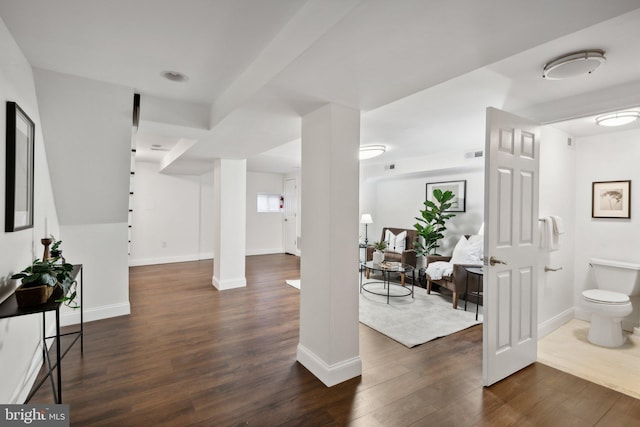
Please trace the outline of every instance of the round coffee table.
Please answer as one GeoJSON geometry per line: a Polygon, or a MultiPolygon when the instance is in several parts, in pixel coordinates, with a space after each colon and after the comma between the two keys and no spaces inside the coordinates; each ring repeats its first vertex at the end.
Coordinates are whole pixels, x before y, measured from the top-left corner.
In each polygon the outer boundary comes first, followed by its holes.
{"type": "Polygon", "coordinates": [[[365,291],[373,294],[387,297],[387,304],[389,304],[390,298],[405,297],[410,296],[414,299],[415,268],[411,265],[398,262],[384,263],[376,264],[372,261],[361,263],[360,274],[360,292],[365,291]],[[371,271],[376,271],[381,272],[383,281],[374,281],[363,283],[363,274],[365,274],[368,280],[371,271]],[[390,282],[390,274],[401,274],[401,284],[390,282]],[[372,284],[381,283],[386,292],[380,292],[370,289],[372,284]],[[411,274],[411,288],[409,289],[405,284],[405,279],[407,274],[411,274]],[[402,291],[399,293],[391,293],[391,286],[394,286],[394,289],[402,291]]]}

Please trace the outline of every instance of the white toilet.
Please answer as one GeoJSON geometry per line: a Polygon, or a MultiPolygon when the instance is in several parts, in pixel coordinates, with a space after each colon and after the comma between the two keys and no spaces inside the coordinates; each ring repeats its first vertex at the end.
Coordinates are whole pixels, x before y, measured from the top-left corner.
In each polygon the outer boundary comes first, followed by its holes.
{"type": "Polygon", "coordinates": [[[623,318],[631,314],[633,310],[629,296],[640,295],[640,264],[593,258],[589,264],[593,271],[597,289],[586,290],[582,292],[584,308],[592,313],[590,328],[588,336],[589,341],[597,345],[608,347],[617,347],[622,345],[625,339],[622,330],[621,322],[623,318]]]}

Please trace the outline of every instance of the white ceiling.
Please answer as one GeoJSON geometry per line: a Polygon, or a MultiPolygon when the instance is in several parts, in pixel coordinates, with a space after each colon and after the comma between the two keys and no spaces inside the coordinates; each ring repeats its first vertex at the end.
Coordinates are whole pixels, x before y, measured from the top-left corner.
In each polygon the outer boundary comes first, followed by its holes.
{"type": "MultiPolygon", "coordinates": [[[[640,0],[495,0],[490,3],[467,0],[451,2],[419,0],[182,0],[92,0],[0,0],[0,15],[30,62],[37,67],[131,87],[142,95],[142,120],[138,136],[138,156],[158,161],[166,152],[148,150],[154,143],[171,150],[182,139],[198,141],[164,170],[176,173],[200,173],[211,168],[212,158],[248,158],[249,170],[289,172],[299,165],[300,117],[330,101],[362,110],[362,145],[381,143],[389,147],[384,155],[368,162],[394,160],[446,150],[473,150],[484,146],[484,111],[487,106],[502,108],[546,123],[640,105],[640,0]],[[605,50],[608,61],[592,74],[562,81],[551,81],[540,78],[544,63],[562,54],[588,48],[605,50]],[[169,82],[159,75],[164,70],[180,71],[190,77],[186,83],[169,82]],[[200,124],[189,125],[189,117],[175,117],[185,104],[200,124]]],[[[576,137],[602,131],[584,120],[561,125],[576,137]]]]}

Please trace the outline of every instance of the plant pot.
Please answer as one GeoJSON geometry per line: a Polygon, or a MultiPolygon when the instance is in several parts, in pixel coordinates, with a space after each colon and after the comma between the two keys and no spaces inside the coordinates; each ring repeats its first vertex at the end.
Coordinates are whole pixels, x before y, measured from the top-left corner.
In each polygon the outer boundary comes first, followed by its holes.
{"type": "Polygon", "coordinates": [[[19,307],[29,307],[43,304],[49,301],[56,287],[54,286],[43,285],[32,287],[24,287],[21,284],[15,291],[17,303],[19,307]]]}
{"type": "Polygon", "coordinates": [[[383,262],[384,260],[384,255],[385,255],[383,251],[381,251],[376,250],[373,254],[373,263],[375,264],[379,264],[383,262]]]}

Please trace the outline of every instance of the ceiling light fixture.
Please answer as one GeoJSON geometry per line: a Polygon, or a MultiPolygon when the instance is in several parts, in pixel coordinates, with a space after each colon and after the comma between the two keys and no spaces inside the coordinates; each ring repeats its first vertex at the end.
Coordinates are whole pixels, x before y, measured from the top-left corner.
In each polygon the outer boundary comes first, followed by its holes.
{"type": "Polygon", "coordinates": [[[387,148],[383,145],[371,145],[365,146],[360,147],[359,159],[362,160],[370,159],[378,156],[384,153],[387,148]]]}
{"type": "Polygon", "coordinates": [[[543,67],[543,78],[554,80],[559,80],[574,77],[585,74],[590,74],[603,63],[607,60],[604,55],[605,51],[595,49],[593,50],[585,50],[564,55],[549,62],[543,67]]]}
{"type": "Polygon", "coordinates": [[[161,74],[163,77],[171,81],[176,82],[185,82],[189,79],[188,78],[185,74],[175,71],[163,71],[161,74]]]}
{"type": "Polygon", "coordinates": [[[640,112],[636,111],[621,111],[618,112],[607,114],[600,116],[595,119],[597,125],[611,127],[620,126],[634,122],[640,118],[640,112]]]}

